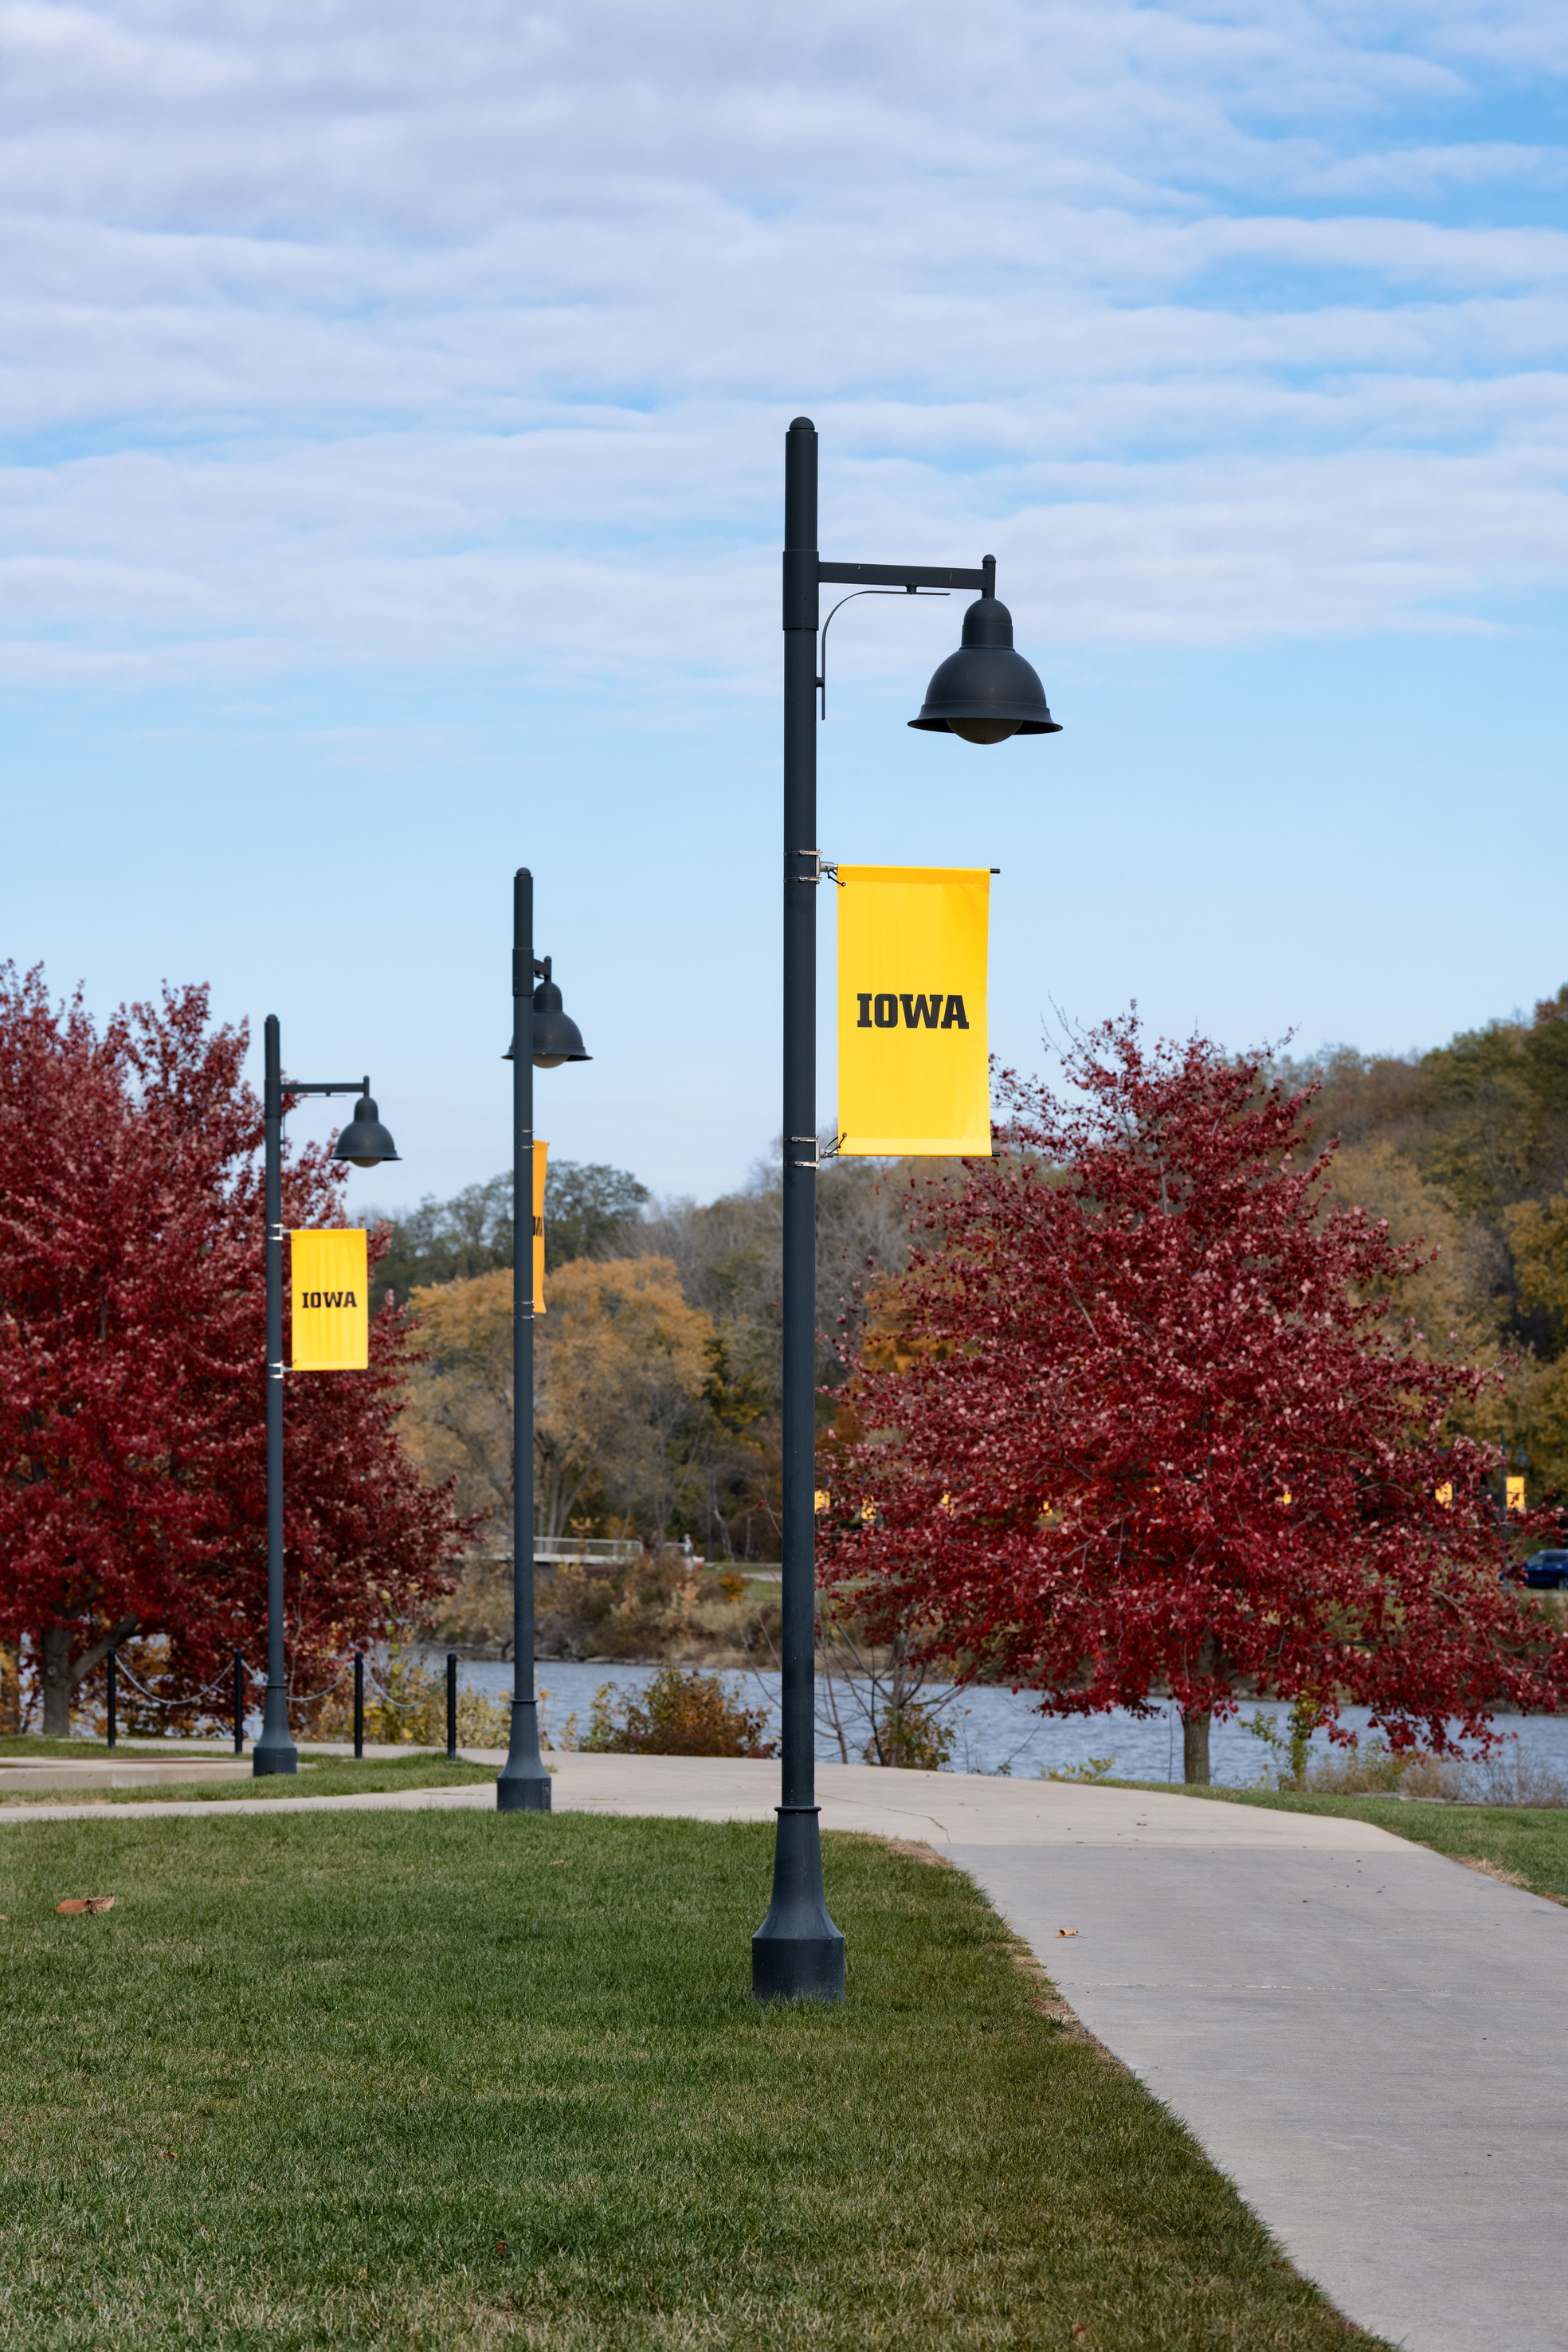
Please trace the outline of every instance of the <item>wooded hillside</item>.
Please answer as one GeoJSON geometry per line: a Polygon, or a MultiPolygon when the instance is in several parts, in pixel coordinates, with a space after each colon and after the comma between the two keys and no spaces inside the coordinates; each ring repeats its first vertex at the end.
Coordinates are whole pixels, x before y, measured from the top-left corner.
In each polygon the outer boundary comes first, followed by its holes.
{"type": "Polygon", "coordinates": [[[1404,1286],[1401,1303],[1415,1319],[1430,1353],[1460,1352],[1484,1361],[1514,1357],[1504,1403],[1481,1407],[1471,1433],[1508,1444],[1510,1472],[1526,1475],[1531,1503],[1553,1490],[1568,1495],[1568,990],[1567,986],[1525,1016],[1496,1020],[1424,1054],[1403,1058],[1369,1056],[1346,1046],[1282,1068],[1294,1079],[1320,1072],[1322,1086],[1312,1113],[1315,1142],[1340,1139],[1331,1186],[1334,1198],[1387,1219],[1396,1243],[1423,1237],[1438,1251],[1431,1265],[1404,1286]]]}

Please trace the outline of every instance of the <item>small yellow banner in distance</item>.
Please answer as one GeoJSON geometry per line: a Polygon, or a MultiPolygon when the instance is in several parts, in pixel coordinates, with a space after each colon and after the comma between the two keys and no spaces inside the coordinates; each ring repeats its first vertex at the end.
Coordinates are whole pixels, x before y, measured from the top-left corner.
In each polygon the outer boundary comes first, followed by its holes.
{"type": "Polygon", "coordinates": [[[1527,1508],[1526,1493],[1526,1479],[1521,1475],[1509,1475],[1506,1480],[1506,1508],[1510,1511],[1523,1513],[1527,1508]]]}
{"type": "Polygon", "coordinates": [[[362,1227],[293,1232],[290,1235],[292,1368],[297,1370],[344,1370],[368,1369],[368,1282],[367,1235],[362,1227]]]}
{"type": "Polygon", "coordinates": [[[544,1206],[548,1143],[536,1138],[532,1149],[532,1255],[533,1313],[542,1316],[545,1311],[544,1286],[545,1251],[544,1206]]]}
{"type": "Polygon", "coordinates": [[[846,1156],[991,1156],[987,1020],[988,870],[841,865],[837,898],[838,938],[839,1152],[846,1156]]]}

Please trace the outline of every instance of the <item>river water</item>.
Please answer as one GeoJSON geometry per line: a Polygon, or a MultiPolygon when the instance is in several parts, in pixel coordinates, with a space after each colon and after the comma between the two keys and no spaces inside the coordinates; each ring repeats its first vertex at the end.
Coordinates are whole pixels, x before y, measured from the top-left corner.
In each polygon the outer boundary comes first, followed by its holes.
{"type": "MultiPolygon", "coordinates": [[[[1174,1708],[1161,1703],[1148,1718],[1116,1710],[1086,1717],[1042,1717],[1030,1694],[987,1687],[959,1691],[930,1684],[921,1696],[942,1703],[940,1717],[956,1734],[949,1769],[1031,1777],[1109,1759],[1117,1778],[1181,1780],[1182,1728],[1174,1708]]],[[[585,1729],[595,1693],[603,1685],[641,1692],[660,1670],[656,1664],[540,1662],[536,1676],[547,1736],[558,1740],[574,1713],[579,1734],[585,1729]]],[[[1267,1746],[1243,1726],[1259,1709],[1248,1701],[1238,1717],[1214,1725],[1211,1736],[1211,1774],[1217,1784],[1243,1787],[1258,1783],[1270,1759],[1267,1746]]],[[[1568,1779],[1568,1717],[1499,1716],[1496,1729],[1518,1738],[1521,1752],[1568,1779]]],[[[775,1731],[779,1717],[779,1675],[769,1670],[748,1670],[725,1676],[747,1706],[764,1708],[775,1731]]],[[[510,1695],[510,1664],[465,1661],[458,1669],[463,1685],[499,1698],[510,1695]]],[[[839,1710],[850,1761],[859,1761],[865,1735],[863,1720],[856,1741],[857,1706],[839,1685],[839,1710]]],[[[820,1704],[816,1751],[822,1760],[842,1760],[839,1742],[820,1704]]],[[[1345,1708],[1342,1722],[1367,1736],[1367,1709],[1345,1708]]],[[[1288,1708],[1265,1702],[1260,1711],[1283,1730],[1288,1708]]],[[[1329,1741],[1319,1734],[1313,1752],[1329,1753],[1329,1741]]]]}

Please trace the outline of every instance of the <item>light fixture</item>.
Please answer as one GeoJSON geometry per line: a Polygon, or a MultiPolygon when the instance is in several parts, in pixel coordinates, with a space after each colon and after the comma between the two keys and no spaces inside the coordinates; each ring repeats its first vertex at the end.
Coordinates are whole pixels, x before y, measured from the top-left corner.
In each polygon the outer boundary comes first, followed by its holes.
{"type": "Polygon", "coordinates": [[[994,744],[1016,734],[1044,734],[1062,730],[1051,717],[1042,683],[1031,665],[1014,648],[1012,618],[1008,608],[992,594],[982,594],[965,611],[961,649],[944,660],[931,677],[921,713],[907,724],[921,731],[951,731],[975,744],[994,744]]]}

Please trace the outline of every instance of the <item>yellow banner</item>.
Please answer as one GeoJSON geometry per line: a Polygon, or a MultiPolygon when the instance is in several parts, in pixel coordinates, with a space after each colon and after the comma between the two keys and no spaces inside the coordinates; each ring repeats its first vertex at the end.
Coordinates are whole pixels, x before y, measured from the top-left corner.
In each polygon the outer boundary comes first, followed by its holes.
{"type": "Polygon", "coordinates": [[[368,1288],[367,1236],[363,1227],[293,1232],[290,1236],[292,1331],[292,1368],[298,1370],[362,1370],[368,1368],[368,1288]]]}
{"type": "Polygon", "coordinates": [[[988,870],[842,865],[837,898],[838,925],[839,1151],[846,1156],[991,1156],[986,995],[989,876],[988,870]]]}
{"type": "Polygon", "coordinates": [[[544,1291],[545,1244],[543,1217],[548,1143],[535,1138],[532,1154],[532,1254],[533,1312],[539,1316],[545,1312],[544,1291]]]}

